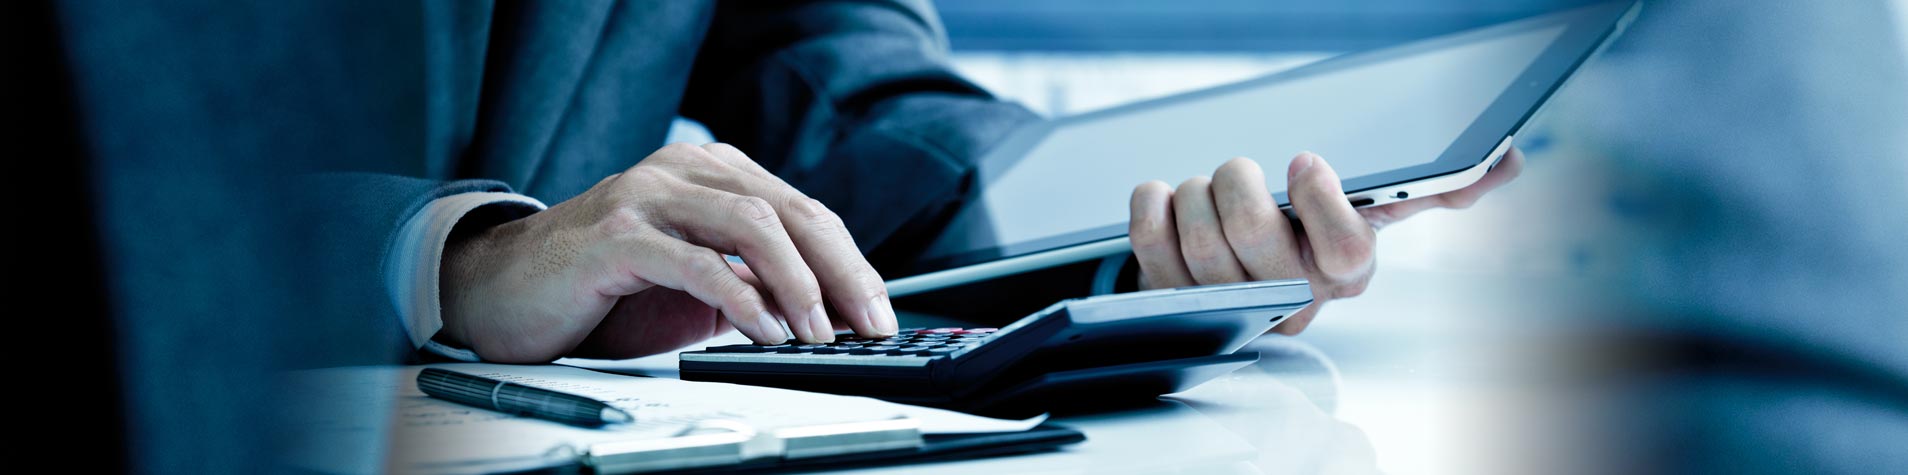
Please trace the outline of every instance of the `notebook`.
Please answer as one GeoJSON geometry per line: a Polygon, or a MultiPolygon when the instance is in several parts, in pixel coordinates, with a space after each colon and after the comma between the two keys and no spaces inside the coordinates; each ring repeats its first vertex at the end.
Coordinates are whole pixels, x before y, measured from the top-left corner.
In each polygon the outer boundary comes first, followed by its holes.
{"type": "Polygon", "coordinates": [[[1044,416],[1021,420],[995,419],[864,398],[749,386],[618,375],[559,365],[509,365],[457,363],[431,366],[596,398],[631,413],[638,422],[592,429],[521,417],[427,397],[414,385],[419,366],[333,368],[295,372],[289,382],[299,427],[290,455],[295,467],[326,472],[387,471],[397,473],[485,473],[586,465],[601,473],[630,473],[721,468],[813,467],[820,463],[867,463],[933,455],[986,454],[1055,446],[1084,439],[1075,431],[1043,425],[1044,416]]]}

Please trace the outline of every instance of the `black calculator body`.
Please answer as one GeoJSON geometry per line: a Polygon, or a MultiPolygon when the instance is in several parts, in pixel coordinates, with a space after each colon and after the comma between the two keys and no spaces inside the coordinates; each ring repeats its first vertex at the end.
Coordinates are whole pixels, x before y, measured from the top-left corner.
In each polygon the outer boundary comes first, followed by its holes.
{"type": "Polygon", "coordinates": [[[874,397],[893,401],[1002,415],[1044,412],[1068,405],[1143,399],[1182,390],[1255,361],[1258,354],[1233,352],[1313,301],[1303,279],[1177,288],[1064,300],[1003,328],[909,328],[890,338],[861,338],[845,332],[828,345],[728,345],[680,354],[681,376],[686,380],[725,382],[874,397]]]}

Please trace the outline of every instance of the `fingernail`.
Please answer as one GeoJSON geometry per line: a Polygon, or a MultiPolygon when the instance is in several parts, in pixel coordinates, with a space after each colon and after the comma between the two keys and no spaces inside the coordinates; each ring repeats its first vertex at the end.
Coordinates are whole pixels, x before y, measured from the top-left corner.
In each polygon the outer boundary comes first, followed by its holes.
{"type": "Polygon", "coordinates": [[[758,331],[764,338],[768,340],[767,343],[782,343],[788,340],[787,332],[785,333],[783,323],[768,312],[762,312],[758,318],[758,331]]]}
{"type": "Polygon", "coordinates": [[[1311,167],[1316,157],[1314,153],[1307,151],[1299,154],[1291,163],[1288,168],[1288,180],[1294,178],[1298,175],[1311,167]]]}
{"type": "Polygon", "coordinates": [[[813,339],[820,343],[824,343],[833,342],[835,338],[833,327],[822,305],[818,303],[811,308],[809,314],[809,324],[814,333],[813,339]]]}
{"type": "Polygon", "coordinates": [[[894,336],[898,330],[894,312],[887,296],[881,295],[870,299],[867,315],[872,327],[883,336],[894,336]]]}

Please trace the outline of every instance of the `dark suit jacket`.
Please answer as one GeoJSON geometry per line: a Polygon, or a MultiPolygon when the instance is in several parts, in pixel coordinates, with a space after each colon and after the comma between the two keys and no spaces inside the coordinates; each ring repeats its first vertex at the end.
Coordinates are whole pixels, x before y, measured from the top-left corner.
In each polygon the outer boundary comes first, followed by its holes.
{"type": "Polygon", "coordinates": [[[975,158],[1006,131],[1037,118],[1022,108],[999,102],[951,72],[941,59],[947,47],[938,22],[924,1],[714,3],[707,1],[396,2],[361,0],[230,3],[209,1],[119,2],[76,0],[58,3],[34,18],[52,25],[53,62],[39,77],[72,115],[55,126],[71,136],[86,201],[76,201],[92,218],[123,395],[127,450],[133,465],[155,472],[249,470],[272,465],[273,372],[286,367],[402,361],[409,349],[383,279],[387,253],[398,226],[434,197],[465,191],[512,190],[556,204],[658,149],[674,116],[689,116],[839,213],[878,266],[903,260],[962,196],[975,158]]]}

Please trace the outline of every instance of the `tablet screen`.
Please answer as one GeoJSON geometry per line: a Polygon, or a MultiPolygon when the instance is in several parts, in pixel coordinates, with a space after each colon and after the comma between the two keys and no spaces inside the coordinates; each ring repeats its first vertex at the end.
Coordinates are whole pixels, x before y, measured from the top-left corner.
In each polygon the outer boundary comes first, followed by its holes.
{"type": "Polygon", "coordinates": [[[982,163],[983,185],[975,201],[958,213],[948,231],[927,249],[925,259],[1050,239],[1087,230],[1116,227],[1123,235],[1131,189],[1146,180],[1162,180],[1174,185],[1193,176],[1208,175],[1223,162],[1239,155],[1257,160],[1266,171],[1268,189],[1276,193],[1284,191],[1286,164],[1300,151],[1311,150],[1321,155],[1346,179],[1433,162],[1562,34],[1567,24],[1550,24],[1479,38],[1405,56],[1175,101],[1171,100],[1062,121],[1019,159],[982,163]]]}

